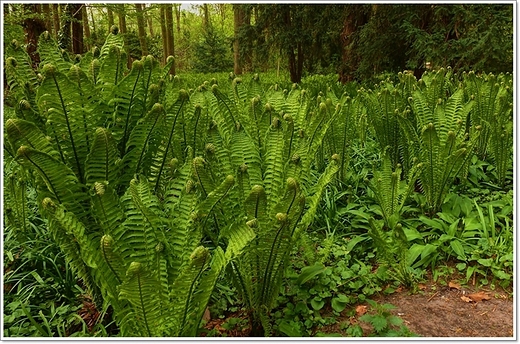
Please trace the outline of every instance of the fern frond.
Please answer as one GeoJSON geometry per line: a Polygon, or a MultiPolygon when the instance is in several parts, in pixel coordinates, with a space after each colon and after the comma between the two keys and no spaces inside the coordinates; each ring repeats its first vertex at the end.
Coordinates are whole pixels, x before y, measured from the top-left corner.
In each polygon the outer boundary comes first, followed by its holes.
{"type": "Polygon", "coordinates": [[[48,122],[52,122],[52,128],[60,141],[59,148],[63,151],[59,152],[66,157],[68,163],[72,167],[80,182],[84,183],[84,163],[90,147],[84,144],[87,139],[90,127],[86,126],[84,109],[81,104],[87,103],[77,85],[72,82],[62,73],[56,70],[54,66],[50,65],[46,65],[43,71],[45,77],[37,93],[37,98],[40,111],[47,112],[49,117],[48,122]]]}
{"type": "Polygon", "coordinates": [[[315,185],[312,189],[313,193],[312,192],[311,196],[306,197],[306,203],[308,204],[308,208],[305,212],[297,228],[295,235],[297,237],[300,232],[306,230],[307,228],[312,222],[314,218],[326,186],[333,180],[335,175],[339,170],[339,166],[338,161],[339,157],[337,156],[333,156],[331,161],[322,174],[315,185]]]}
{"type": "Polygon", "coordinates": [[[160,284],[152,272],[148,269],[144,263],[136,262],[132,262],[126,272],[125,281],[121,284],[119,298],[126,300],[133,306],[133,311],[129,316],[135,318],[137,326],[133,333],[123,334],[126,336],[138,336],[145,337],[160,336],[163,330],[165,318],[160,316],[161,310],[158,303],[156,302],[158,290],[160,290],[160,284]]]}
{"type": "MultiPolygon", "coordinates": [[[[165,118],[165,113],[162,105],[156,104],[145,118],[140,119],[137,124],[133,129],[127,142],[126,153],[122,160],[122,170],[123,174],[120,179],[120,184],[126,184],[136,174],[143,172],[147,172],[150,167],[152,153],[154,148],[156,149],[159,142],[153,139],[160,135],[160,127],[163,123],[165,118]]],[[[146,175],[148,173],[142,173],[146,175]]]]}
{"type": "Polygon", "coordinates": [[[52,157],[48,154],[23,146],[18,150],[17,159],[24,165],[33,168],[42,179],[47,187],[49,193],[48,195],[59,203],[63,204],[66,208],[80,218],[80,219],[87,214],[86,210],[82,204],[85,200],[87,196],[77,178],[70,168],[52,157]]]}
{"type": "MultiPolygon", "coordinates": [[[[211,257],[208,249],[200,246],[194,250],[185,266],[183,266],[179,275],[176,279],[171,288],[170,296],[173,308],[171,312],[175,322],[179,327],[173,330],[173,333],[180,333],[189,321],[189,313],[193,306],[195,292],[201,280],[201,277],[204,272],[209,266],[211,257]]],[[[194,324],[192,326],[196,326],[199,324],[194,324]]]]}
{"type": "Polygon", "coordinates": [[[187,315],[186,320],[181,331],[178,335],[183,336],[189,336],[191,337],[196,336],[198,330],[204,313],[218,278],[225,267],[228,261],[225,257],[222,248],[218,247],[213,251],[213,255],[211,259],[209,271],[201,276],[197,286],[197,290],[193,292],[193,296],[187,308],[187,315]]]}
{"type": "Polygon", "coordinates": [[[101,294],[96,283],[97,276],[96,271],[99,262],[95,243],[97,242],[95,236],[87,236],[83,225],[72,212],[66,210],[66,208],[54,202],[49,198],[44,198],[42,203],[45,214],[49,216],[49,230],[53,238],[58,244],[65,255],[66,259],[79,278],[81,279],[93,297],[96,302],[99,302],[101,294]]]}
{"type": "Polygon", "coordinates": [[[177,121],[184,110],[184,106],[187,102],[189,98],[187,92],[180,92],[179,97],[177,101],[166,115],[166,122],[165,124],[169,129],[164,138],[165,143],[163,143],[159,146],[156,154],[152,161],[151,168],[154,178],[151,182],[155,184],[155,191],[159,190],[160,183],[168,158],[171,157],[171,148],[174,143],[174,133],[177,121]]]}
{"type": "Polygon", "coordinates": [[[87,185],[93,184],[95,182],[107,182],[112,185],[117,186],[119,171],[119,157],[115,141],[109,131],[103,128],[98,128],[95,133],[90,151],[86,159],[85,166],[85,180],[87,185]]]}
{"type": "Polygon", "coordinates": [[[37,50],[40,57],[40,69],[47,64],[51,64],[56,66],[57,70],[63,73],[67,72],[71,68],[72,64],[65,55],[67,52],[60,49],[57,42],[53,38],[51,34],[47,30],[39,36],[38,41],[38,46],[37,50]]]}
{"type": "Polygon", "coordinates": [[[279,118],[275,117],[271,126],[267,133],[265,140],[264,139],[265,144],[263,152],[264,172],[264,176],[263,176],[266,193],[270,203],[274,205],[279,196],[279,191],[283,184],[283,177],[284,165],[285,163],[283,153],[285,148],[284,145],[284,133],[279,118]]]}
{"type": "Polygon", "coordinates": [[[112,131],[115,138],[119,143],[120,151],[123,155],[125,150],[131,131],[142,116],[145,109],[145,97],[146,91],[140,82],[143,74],[143,64],[139,61],[134,61],[130,73],[123,78],[113,89],[110,95],[110,100],[106,99],[107,103],[114,107],[114,120],[112,131]]]}
{"type": "Polygon", "coordinates": [[[121,208],[118,197],[115,192],[115,189],[105,182],[94,182],[91,188],[91,194],[92,214],[105,234],[112,234],[120,225],[124,219],[124,214],[121,208]]]}
{"type": "Polygon", "coordinates": [[[27,146],[31,148],[48,154],[54,158],[59,159],[59,154],[45,135],[38,129],[34,123],[19,119],[8,119],[5,123],[5,128],[7,136],[12,147],[16,150],[23,145],[27,146]]]}

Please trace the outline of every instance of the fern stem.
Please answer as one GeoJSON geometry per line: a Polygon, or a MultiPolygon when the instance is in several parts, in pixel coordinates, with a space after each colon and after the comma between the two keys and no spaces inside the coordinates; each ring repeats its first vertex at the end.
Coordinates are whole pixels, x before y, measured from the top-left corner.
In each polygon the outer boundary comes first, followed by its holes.
{"type": "Polygon", "coordinates": [[[146,328],[149,337],[151,337],[151,332],[148,323],[145,306],[144,304],[143,293],[141,285],[141,277],[139,272],[137,275],[138,282],[139,294],[139,295],[144,321],[146,328]]]}
{"type": "Polygon", "coordinates": [[[196,116],[194,128],[193,145],[193,156],[196,157],[196,152],[197,134],[197,128],[201,112],[201,108],[200,107],[196,107],[195,112],[195,116],[196,116]]]}
{"type": "Polygon", "coordinates": [[[171,128],[170,133],[166,147],[160,167],[157,176],[157,178],[154,190],[157,192],[164,167],[166,164],[167,156],[169,148],[171,144],[177,119],[179,114],[181,111],[185,102],[184,97],[183,99],[175,117],[171,128]]]}
{"type": "Polygon", "coordinates": [[[204,270],[206,262],[207,256],[205,256],[200,269],[196,277],[192,282],[189,289],[188,293],[186,297],[186,301],[185,303],[183,315],[180,328],[182,329],[185,327],[186,319],[190,303],[195,285],[198,281],[204,270]]]}
{"type": "Polygon", "coordinates": [[[140,79],[141,71],[142,70],[138,69],[138,74],[135,81],[134,85],[132,89],[131,98],[130,97],[131,100],[128,106],[128,109],[125,122],[125,127],[122,140],[121,147],[121,156],[123,156],[125,152],[126,147],[126,143],[130,134],[128,129],[131,115],[132,104],[134,100],[134,97],[139,79],[140,79]]]}
{"type": "Polygon", "coordinates": [[[78,177],[81,183],[84,184],[84,177],[82,171],[80,162],[73,136],[70,122],[68,114],[63,98],[60,88],[56,79],[56,78],[55,74],[51,74],[56,87],[60,100],[63,110],[64,114],[71,143],[78,172],[78,177]]]}

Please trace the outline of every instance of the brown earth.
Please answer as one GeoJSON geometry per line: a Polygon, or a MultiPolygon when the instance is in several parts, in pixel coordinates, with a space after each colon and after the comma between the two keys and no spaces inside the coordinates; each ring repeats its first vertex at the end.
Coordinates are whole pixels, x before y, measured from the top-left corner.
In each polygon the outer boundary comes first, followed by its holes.
{"type": "Polygon", "coordinates": [[[513,337],[513,298],[505,291],[492,291],[488,289],[474,289],[467,287],[462,287],[455,281],[446,286],[440,287],[429,284],[419,284],[421,292],[413,294],[407,291],[397,292],[377,300],[378,303],[389,303],[397,307],[391,312],[403,319],[410,331],[423,337],[513,337]]]}
{"type": "MultiPolygon", "coordinates": [[[[444,286],[440,286],[435,283],[424,283],[418,285],[420,291],[413,293],[400,287],[395,293],[372,298],[379,304],[391,304],[395,306],[391,313],[399,317],[404,321],[404,325],[413,333],[421,337],[513,337],[513,300],[512,293],[501,289],[493,290],[468,286],[462,286],[455,279],[444,286]]],[[[366,337],[372,332],[371,326],[357,319],[366,312],[373,313],[368,304],[360,304],[352,307],[357,312],[356,316],[339,316],[335,325],[328,326],[315,330],[323,333],[347,335],[340,328],[341,323],[360,324],[366,337]]],[[[232,337],[246,337],[251,335],[251,329],[246,325],[234,330],[225,330],[221,325],[228,319],[214,319],[209,321],[205,327],[209,330],[214,329],[221,335],[232,337]]],[[[247,315],[241,311],[229,316],[243,319],[245,325],[247,322],[247,315]]],[[[348,309],[341,313],[346,314],[348,309]]]]}

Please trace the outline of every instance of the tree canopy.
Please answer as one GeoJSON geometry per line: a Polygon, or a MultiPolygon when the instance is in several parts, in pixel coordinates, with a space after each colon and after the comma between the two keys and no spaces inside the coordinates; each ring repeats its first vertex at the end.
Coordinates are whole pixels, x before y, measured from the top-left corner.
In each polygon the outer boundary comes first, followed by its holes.
{"type": "Polygon", "coordinates": [[[87,48],[101,45],[112,25],[116,24],[125,38],[125,48],[130,61],[151,53],[165,61],[168,54],[176,58],[171,72],[202,72],[231,71],[234,63],[236,73],[286,69],[292,82],[299,82],[303,76],[310,74],[338,74],[338,79],[344,82],[352,80],[369,78],[384,72],[394,72],[408,69],[420,74],[429,67],[451,67],[457,71],[470,70],[490,72],[511,72],[513,63],[513,5],[508,3],[496,4],[283,4],[193,4],[188,7],[175,4],[113,4],[91,3],[75,5],[66,4],[44,5],[4,4],[4,41],[15,39],[26,44],[29,53],[42,30],[47,30],[61,43],[63,48],[76,54],[86,52],[87,48]]]}

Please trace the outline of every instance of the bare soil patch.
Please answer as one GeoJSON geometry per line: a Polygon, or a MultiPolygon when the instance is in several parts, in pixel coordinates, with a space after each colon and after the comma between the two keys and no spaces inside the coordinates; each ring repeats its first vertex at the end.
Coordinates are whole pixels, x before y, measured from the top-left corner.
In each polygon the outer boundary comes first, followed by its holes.
{"type": "Polygon", "coordinates": [[[459,286],[456,282],[452,282],[448,286],[440,287],[434,285],[420,284],[421,292],[413,294],[405,290],[379,298],[376,302],[383,303],[389,303],[397,307],[392,313],[402,318],[406,326],[413,332],[423,337],[513,337],[513,299],[504,290],[496,291],[481,289],[477,290],[459,286]]]}

